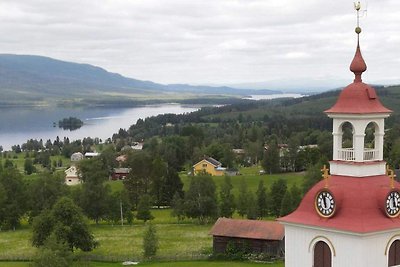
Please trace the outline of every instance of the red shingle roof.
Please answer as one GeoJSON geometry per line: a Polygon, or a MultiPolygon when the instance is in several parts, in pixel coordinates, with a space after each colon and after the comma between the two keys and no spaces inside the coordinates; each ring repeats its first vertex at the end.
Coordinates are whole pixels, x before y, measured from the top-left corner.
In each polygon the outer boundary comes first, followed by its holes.
{"type": "Polygon", "coordinates": [[[334,106],[324,112],[329,114],[332,113],[359,114],[387,113],[391,113],[392,111],[383,106],[378,98],[374,89],[368,85],[362,82],[354,82],[346,87],[340,94],[338,99],[334,106]]]}
{"type": "Polygon", "coordinates": [[[211,235],[216,236],[234,237],[241,238],[257,239],[268,240],[282,240],[284,237],[284,227],[278,222],[271,221],[249,220],[244,220],[223,218],[219,218],[212,228],[210,232],[211,235]]]}
{"type": "Polygon", "coordinates": [[[391,113],[392,111],[383,106],[379,100],[374,89],[368,85],[362,82],[361,76],[363,72],[367,69],[367,67],[361,53],[359,45],[357,45],[356,53],[350,66],[350,70],[355,74],[355,78],[353,83],[344,88],[334,106],[324,112],[329,114],[331,113],[360,114],[387,113],[391,113]]]}

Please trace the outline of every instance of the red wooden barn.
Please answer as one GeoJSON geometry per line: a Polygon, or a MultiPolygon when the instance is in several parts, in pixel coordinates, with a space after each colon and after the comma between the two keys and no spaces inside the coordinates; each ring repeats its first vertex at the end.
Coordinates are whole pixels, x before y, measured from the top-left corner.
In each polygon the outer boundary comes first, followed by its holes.
{"type": "Polygon", "coordinates": [[[284,227],[279,223],[274,221],[244,220],[223,218],[219,218],[209,233],[213,236],[213,249],[214,253],[224,253],[229,242],[234,243],[236,247],[242,247],[246,246],[252,253],[267,253],[274,256],[283,256],[284,252],[284,227]]]}

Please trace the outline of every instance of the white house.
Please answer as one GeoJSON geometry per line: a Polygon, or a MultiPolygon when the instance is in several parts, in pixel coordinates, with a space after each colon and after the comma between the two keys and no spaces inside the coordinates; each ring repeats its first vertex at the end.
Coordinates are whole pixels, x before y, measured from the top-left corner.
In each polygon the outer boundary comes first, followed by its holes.
{"type": "Polygon", "coordinates": [[[65,183],[70,186],[80,184],[81,182],[80,177],[79,179],[78,171],[77,167],[73,165],[74,166],[72,166],[66,170],[65,171],[65,183]]]}
{"type": "Polygon", "coordinates": [[[80,152],[75,152],[77,153],[73,153],[70,158],[71,161],[74,162],[79,161],[84,159],[84,155],[80,152]]]}

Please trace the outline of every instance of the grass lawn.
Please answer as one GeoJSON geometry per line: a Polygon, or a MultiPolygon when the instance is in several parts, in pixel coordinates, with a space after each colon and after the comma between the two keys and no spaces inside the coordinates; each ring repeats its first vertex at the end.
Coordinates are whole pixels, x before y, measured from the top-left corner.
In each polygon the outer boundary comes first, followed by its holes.
{"type": "MultiPolygon", "coordinates": [[[[211,251],[212,241],[212,237],[208,235],[211,225],[181,224],[175,224],[161,223],[156,225],[157,232],[159,239],[159,249],[156,255],[162,259],[174,260],[178,258],[181,259],[193,259],[203,252],[208,253],[211,251]]],[[[141,259],[142,251],[142,243],[145,227],[143,223],[138,222],[131,226],[91,225],[91,229],[96,239],[100,242],[100,246],[89,253],[77,251],[76,254],[91,256],[98,259],[112,261],[133,259],[137,260],[141,259]]],[[[30,227],[26,226],[15,231],[0,231],[0,259],[4,260],[29,259],[33,257],[37,249],[32,247],[30,241],[32,233],[30,227]]]]}
{"type": "MultiPolygon", "coordinates": [[[[212,242],[212,238],[208,233],[211,227],[210,225],[178,224],[155,224],[159,241],[159,249],[157,253],[157,257],[170,259],[181,258],[190,258],[199,254],[203,251],[211,251],[212,242]]],[[[142,243],[145,227],[143,224],[130,226],[115,226],[103,225],[91,227],[96,238],[100,242],[100,246],[91,252],[91,254],[98,255],[108,255],[122,259],[140,259],[142,254],[142,243]]]]}
{"type": "MultiPolygon", "coordinates": [[[[240,262],[218,261],[184,261],[180,262],[150,262],[140,263],[135,266],[164,267],[246,267],[265,266],[265,263],[240,262]]],[[[91,264],[77,264],[73,266],[86,266],[111,267],[122,266],[122,263],[118,262],[118,263],[94,262],[89,263],[91,264]]],[[[0,262],[0,267],[29,267],[30,262],[0,262]]],[[[274,264],[268,264],[266,265],[270,267],[284,267],[284,263],[276,263],[274,264]]]]}
{"type": "MultiPolygon", "coordinates": [[[[260,175],[258,171],[262,168],[257,166],[255,167],[251,167],[241,168],[240,171],[241,175],[231,177],[231,181],[233,186],[232,192],[237,196],[239,192],[240,183],[242,179],[245,179],[249,191],[256,192],[258,185],[261,180],[264,182],[264,186],[268,189],[272,184],[274,182],[280,179],[286,180],[289,189],[293,184],[297,184],[298,187],[301,188],[304,178],[304,173],[291,173],[271,174],[260,175]]],[[[184,184],[184,190],[187,191],[189,187],[190,181],[193,177],[191,176],[187,176],[185,172],[180,174],[181,179],[184,184]]],[[[217,187],[218,192],[224,180],[224,177],[219,176],[214,176],[213,179],[217,187]]]]}

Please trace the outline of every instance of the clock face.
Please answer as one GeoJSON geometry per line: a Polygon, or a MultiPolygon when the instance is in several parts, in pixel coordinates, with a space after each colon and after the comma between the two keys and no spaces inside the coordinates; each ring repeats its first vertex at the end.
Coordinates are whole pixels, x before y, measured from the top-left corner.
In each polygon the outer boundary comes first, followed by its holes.
{"type": "Polygon", "coordinates": [[[397,217],[400,213],[400,193],[397,191],[391,191],[388,195],[386,199],[385,207],[386,213],[390,218],[397,217]]]}
{"type": "Polygon", "coordinates": [[[335,200],[333,196],[330,192],[326,190],[322,190],[316,195],[315,204],[316,209],[320,216],[327,218],[332,216],[335,212],[336,204],[335,200]]]}

